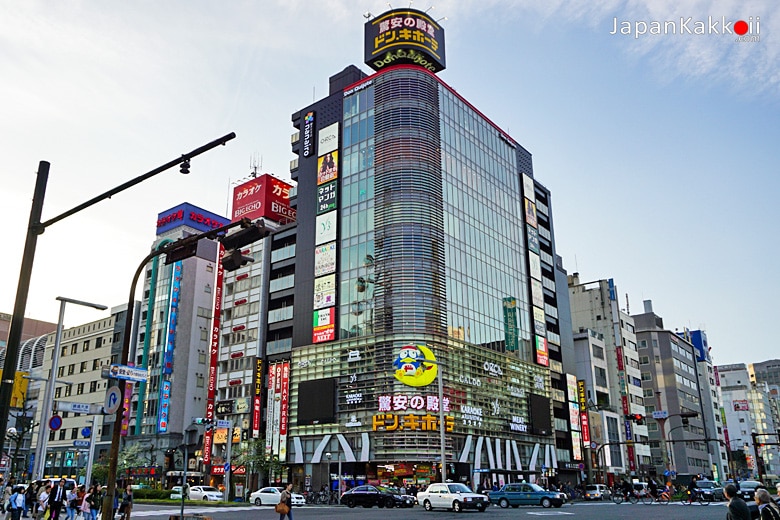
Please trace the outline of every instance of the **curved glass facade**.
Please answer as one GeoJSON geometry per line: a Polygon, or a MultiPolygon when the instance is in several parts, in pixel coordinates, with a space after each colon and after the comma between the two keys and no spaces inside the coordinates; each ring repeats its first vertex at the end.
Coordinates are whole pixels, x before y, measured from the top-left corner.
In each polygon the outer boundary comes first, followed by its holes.
{"type": "Polygon", "coordinates": [[[521,159],[517,145],[433,75],[415,67],[401,66],[379,73],[349,89],[342,99],[340,170],[338,192],[338,331],[335,339],[293,349],[291,371],[296,382],[289,390],[293,462],[310,464],[311,473],[327,452],[342,452],[352,471],[367,473],[363,478],[382,480],[383,465],[415,460],[422,469],[416,475],[425,475],[440,455],[439,404],[444,409],[447,460],[462,463],[456,471],[462,479],[477,467],[533,472],[549,460],[552,439],[533,424],[532,399],[541,398],[540,413],[549,422],[550,370],[533,362],[528,287],[521,159]],[[326,394],[333,387],[335,407],[330,417],[313,420],[311,400],[329,408],[329,396],[300,394],[300,382],[312,382],[326,394]],[[402,351],[411,347],[435,362],[437,377],[403,362],[402,351]],[[419,378],[412,386],[401,375],[405,370],[419,378]],[[444,401],[438,401],[437,378],[442,378],[444,401]]]}

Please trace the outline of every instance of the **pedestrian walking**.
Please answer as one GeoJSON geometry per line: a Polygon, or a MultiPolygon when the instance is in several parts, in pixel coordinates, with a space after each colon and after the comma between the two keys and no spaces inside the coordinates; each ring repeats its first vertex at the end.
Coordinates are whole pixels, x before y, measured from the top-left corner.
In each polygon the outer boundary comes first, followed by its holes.
{"type": "Polygon", "coordinates": [[[282,492],[280,496],[280,500],[276,507],[276,510],[279,514],[279,520],[284,520],[286,515],[288,520],[293,520],[291,490],[292,492],[292,483],[288,483],[284,490],[282,492]]]}
{"type": "Polygon", "coordinates": [[[736,486],[732,484],[727,484],[724,489],[724,494],[729,500],[726,518],[728,520],[751,520],[751,513],[745,501],[740,497],[738,495],[736,486]]]}
{"type": "Polygon", "coordinates": [[[773,501],[771,496],[766,489],[757,489],[755,493],[755,499],[758,504],[761,520],[780,520],[780,507],[773,501]]]}
{"type": "Polygon", "coordinates": [[[51,491],[48,501],[49,509],[49,516],[50,520],[59,520],[63,504],[66,500],[66,496],[67,492],[65,488],[66,481],[63,477],[59,482],[59,485],[51,491]]]}

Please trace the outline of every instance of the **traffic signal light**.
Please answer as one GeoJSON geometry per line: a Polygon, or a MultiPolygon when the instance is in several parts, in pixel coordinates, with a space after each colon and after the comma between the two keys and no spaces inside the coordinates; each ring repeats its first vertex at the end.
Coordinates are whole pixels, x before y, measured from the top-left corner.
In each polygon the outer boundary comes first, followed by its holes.
{"type": "Polygon", "coordinates": [[[229,272],[234,271],[254,261],[253,257],[249,255],[245,255],[241,250],[237,249],[236,250],[226,251],[225,252],[221,259],[224,270],[229,272]]]}
{"type": "Polygon", "coordinates": [[[643,425],[645,417],[641,414],[636,413],[638,414],[629,414],[625,415],[626,420],[636,422],[637,425],[643,425]]]}
{"type": "Polygon", "coordinates": [[[209,425],[213,423],[213,419],[209,419],[200,417],[195,417],[197,418],[193,418],[192,424],[204,425],[209,425]]]}
{"type": "Polygon", "coordinates": [[[244,254],[241,249],[269,235],[272,230],[265,225],[265,221],[261,219],[255,222],[251,222],[246,218],[246,223],[242,225],[242,229],[234,233],[221,237],[220,240],[226,251],[222,257],[222,262],[223,268],[227,271],[233,271],[255,260],[252,257],[244,254]]]}

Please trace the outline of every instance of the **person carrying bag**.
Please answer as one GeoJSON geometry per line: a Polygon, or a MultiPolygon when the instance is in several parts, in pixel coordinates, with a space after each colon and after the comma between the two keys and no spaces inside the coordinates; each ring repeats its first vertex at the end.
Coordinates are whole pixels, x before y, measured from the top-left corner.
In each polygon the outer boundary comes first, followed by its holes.
{"type": "Polygon", "coordinates": [[[292,483],[288,483],[284,490],[281,492],[280,499],[279,503],[275,507],[276,512],[280,514],[279,520],[284,520],[285,516],[290,520],[293,520],[292,509],[292,498],[291,493],[292,487],[292,483]]]}

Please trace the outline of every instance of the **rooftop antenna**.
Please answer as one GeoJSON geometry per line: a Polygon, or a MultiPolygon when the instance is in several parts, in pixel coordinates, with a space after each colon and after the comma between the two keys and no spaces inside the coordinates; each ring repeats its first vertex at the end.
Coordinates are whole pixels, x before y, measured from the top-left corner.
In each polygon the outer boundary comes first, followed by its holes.
{"type": "Polygon", "coordinates": [[[431,5],[431,6],[423,12],[425,13],[427,14],[430,11],[436,8],[435,7],[434,5],[431,5]]]}
{"type": "Polygon", "coordinates": [[[363,15],[363,17],[367,20],[371,18],[372,16],[371,12],[370,11],[366,11],[363,15]]]}
{"type": "Polygon", "coordinates": [[[389,3],[391,2],[387,2],[387,6],[392,10],[393,9],[391,4],[389,3]]]}
{"type": "Polygon", "coordinates": [[[438,23],[441,22],[443,20],[445,21],[449,19],[446,16],[441,18],[435,21],[438,23]]]}
{"type": "Polygon", "coordinates": [[[626,314],[630,315],[629,297],[628,293],[626,293],[626,314]]]}
{"type": "Polygon", "coordinates": [[[262,155],[260,155],[259,158],[259,164],[257,158],[253,157],[250,166],[251,171],[249,175],[253,178],[257,178],[259,169],[262,169],[262,155]]]}

